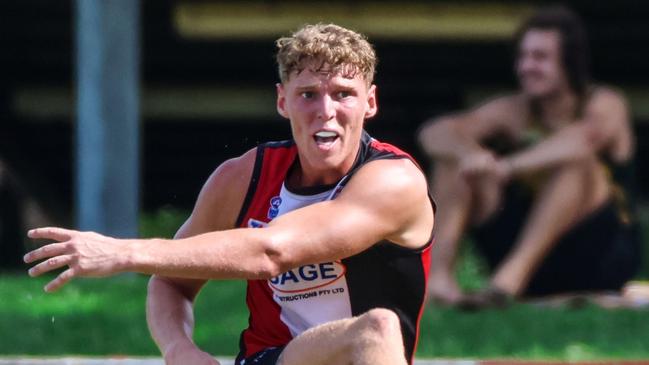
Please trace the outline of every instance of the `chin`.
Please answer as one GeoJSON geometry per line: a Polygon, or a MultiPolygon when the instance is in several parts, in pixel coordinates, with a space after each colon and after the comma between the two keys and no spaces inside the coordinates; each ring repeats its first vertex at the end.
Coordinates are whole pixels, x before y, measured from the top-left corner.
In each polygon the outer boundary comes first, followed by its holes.
{"type": "Polygon", "coordinates": [[[319,166],[321,169],[326,170],[337,169],[338,168],[342,165],[344,160],[338,156],[329,156],[319,160],[317,166],[319,166]]]}
{"type": "Polygon", "coordinates": [[[528,88],[524,88],[524,93],[530,97],[535,99],[542,98],[546,97],[551,95],[552,93],[551,89],[547,88],[539,87],[526,87],[528,88]]]}
{"type": "Polygon", "coordinates": [[[521,88],[525,94],[532,98],[544,98],[553,95],[557,90],[556,84],[549,82],[544,82],[539,80],[537,81],[530,81],[529,83],[521,82],[521,88]]]}

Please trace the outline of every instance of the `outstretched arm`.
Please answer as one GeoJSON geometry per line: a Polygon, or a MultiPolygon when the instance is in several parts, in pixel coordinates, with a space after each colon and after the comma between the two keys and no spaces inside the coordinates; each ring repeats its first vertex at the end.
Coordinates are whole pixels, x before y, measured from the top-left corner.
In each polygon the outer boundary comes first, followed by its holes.
{"type": "MultiPolygon", "coordinates": [[[[27,262],[51,257],[76,266],[60,279],[55,279],[56,288],[74,277],[130,271],[174,277],[213,279],[240,278],[270,278],[299,265],[346,257],[362,251],[378,241],[387,239],[406,247],[422,246],[429,237],[433,221],[431,204],[427,197],[427,188],[424,176],[409,160],[382,160],[370,163],[360,170],[337,199],[312,205],[289,213],[275,220],[265,229],[236,229],[209,233],[178,240],[117,240],[97,235],[51,228],[39,229],[30,232],[30,237],[55,239],[62,242],[49,245],[28,254],[27,262]]],[[[40,264],[32,269],[35,275],[51,270],[47,265],[40,264]]]]}

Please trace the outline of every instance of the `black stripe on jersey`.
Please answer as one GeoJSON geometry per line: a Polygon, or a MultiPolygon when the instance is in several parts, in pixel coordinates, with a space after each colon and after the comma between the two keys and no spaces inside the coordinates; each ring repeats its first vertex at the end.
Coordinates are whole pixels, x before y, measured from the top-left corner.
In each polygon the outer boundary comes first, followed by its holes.
{"type": "Polygon", "coordinates": [[[414,251],[388,242],[381,242],[354,256],[341,260],[347,268],[346,277],[350,299],[352,315],[357,316],[375,308],[384,308],[394,311],[399,317],[408,363],[412,357],[415,345],[417,333],[417,322],[424,299],[426,282],[424,268],[422,263],[421,250],[414,251]]]}
{"type": "Polygon", "coordinates": [[[261,145],[265,148],[287,148],[292,146],[296,144],[295,143],[294,140],[285,140],[281,141],[273,141],[267,142],[261,145]]]}
{"type": "Polygon", "coordinates": [[[272,141],[257,145],[256,158],[250,183],[241,209],[236,222],[236,227],[240,227],[243,220],[247,212],[256,192],[262,168],[266,148],[284,148],[293,146],[295,143],[291,140],[286,140],[282,141],[272,141]]]}
{"type": "Polygon", "coordinates": [[[256,192],[261,171],[263,163],[265,149],[265,145],[258,145],[256,153],[256,157],[251,178],[247,192],[239,214],[237,218],[235,227],[240,227],[243,220],[248,210],[254,196],[256,192]]]}

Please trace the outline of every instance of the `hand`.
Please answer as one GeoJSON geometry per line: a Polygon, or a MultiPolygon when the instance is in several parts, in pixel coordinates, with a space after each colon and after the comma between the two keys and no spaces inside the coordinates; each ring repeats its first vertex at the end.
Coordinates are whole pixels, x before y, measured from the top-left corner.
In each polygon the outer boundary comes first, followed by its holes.
{"type": "Polygon", "coordinates": [[[462,176],[470,178],[487,174],[495,174],[497,167],[497,161],[494,155],[489,151],[481,151],[470,153],[459,160],[459,170],[462,176]]]}
{"type": "Polygon", "coordinates": [[[165,352],[164,356],[165,364],[168,365],[220,365],[220,363],[209,354],[201,350],[191,342],[187,341],[187,342],[178,343],[170,346],[165,352]]]}
{"type": "Polygon", "coordinates": [[[70,267],[45,286],[45,291],[50,292],[55,291],[75,277],[106,277],[124,271],[130,246],[125,241],[108,237],[92,232],[82,232],[58,228],[39,228],[28,231],[28,237],[32,239],[50,239],[58,242],[41,247],[28,253],[24,256],[25,263],[31,263],[39,260],[47,259],[29,270],[29,275],[34,277],[65,266],[70,267]]]}
{"type": "Polygon", "coordinates": [[[505,182],[511,179],[514,172],[513,170],[514,166],[510,160],[506,158],[502,158],[497,160],[496,161],[495,169],[494,171],[496,176],[500,182],[505,182]]]}
{"type": "Polygon", "coordinates": [[[459,165],[460,173],[467,178],[476,178],[474,177],[489,175],[494,177],[501,183],[508,181],[510,179],[513,172],[511,162],[506,158],[496,158],[492,153],[483,151],[470,154],[461,159],[459,165]]]}

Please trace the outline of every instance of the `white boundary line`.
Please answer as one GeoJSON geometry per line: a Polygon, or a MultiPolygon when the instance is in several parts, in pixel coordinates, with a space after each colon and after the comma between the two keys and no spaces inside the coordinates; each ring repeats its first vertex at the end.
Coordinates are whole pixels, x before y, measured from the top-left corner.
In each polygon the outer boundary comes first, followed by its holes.
{"type": "MultiPolygon", "coordinates": [[[[165,365],[161,358],[103,358],[81,357],[45,358],[17,357],[2,357],[0,360],[0,365],[165,365]]],[[[478,362],[471,360],[416,360],[414,365],[477,365],[478,362]]],[[[217,357],[217,360],[223,365],[231,365],[235,362],[233,358],[227,358],[217,357]]]]}

